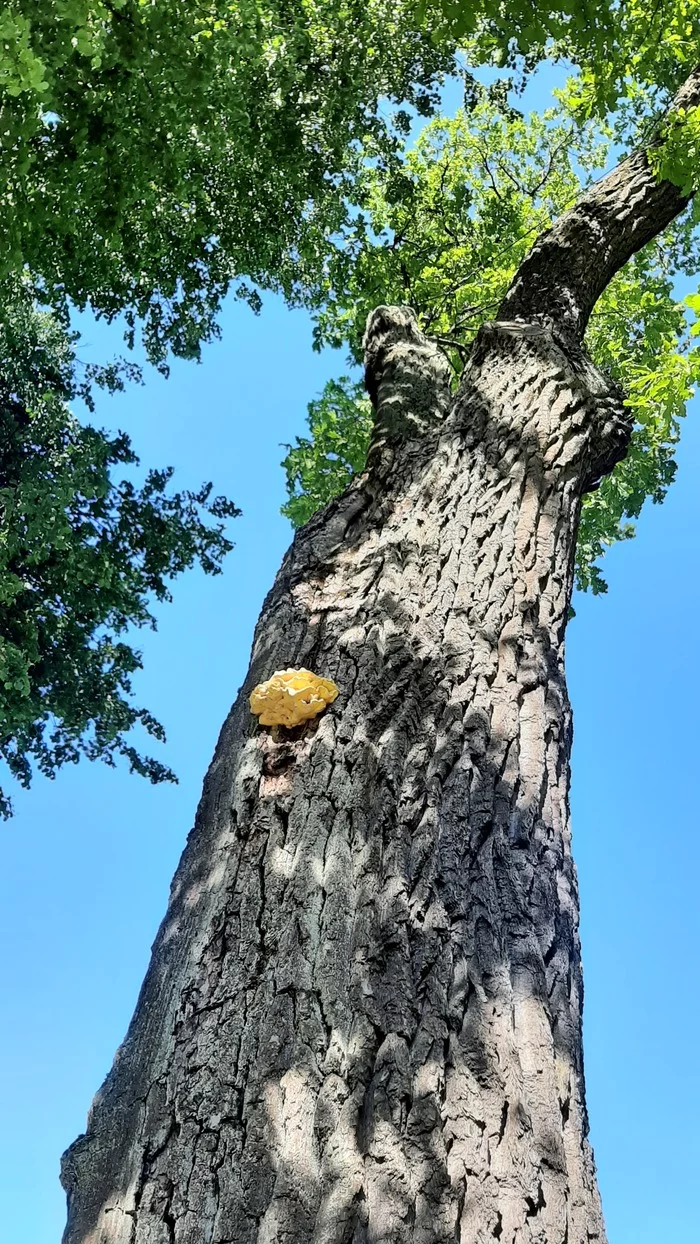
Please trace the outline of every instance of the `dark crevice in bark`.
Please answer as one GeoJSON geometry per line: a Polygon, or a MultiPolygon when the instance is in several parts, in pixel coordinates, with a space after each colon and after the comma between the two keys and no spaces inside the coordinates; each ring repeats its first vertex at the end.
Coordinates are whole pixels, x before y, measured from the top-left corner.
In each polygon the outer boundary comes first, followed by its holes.
{"type": "Polygon", "coordinates": [[[538,1187],[538,1193],[536,1202],[532,1197],[526,1197],[525,1200],[527,1208],[526,1217],[536,1217],[542,1209],[546,1208],[546,1203],[543,1192],[542,1184],[540,1183],[538,1187]]]}
{"type": "Polygon", "coordinates": [[[497,1140],[497,1144],[501,1143],[504,1137],[509,1113],[509,1103],[507,1099],[503,1102],[503,1106],[497,1140]]]}
{"type": "Polygon", "coordinates": [[[162,1219],[167,1231],[167,1238],[168,1244],[175,1244],[176,1238],[175,1230],[176,1228],[176,1220],[172,1213],[171,1207],[175,1188],[173,1183],[170,1180],[167,1185],[166,1194],[166,1204],[163,1210],[162,1219]]]}

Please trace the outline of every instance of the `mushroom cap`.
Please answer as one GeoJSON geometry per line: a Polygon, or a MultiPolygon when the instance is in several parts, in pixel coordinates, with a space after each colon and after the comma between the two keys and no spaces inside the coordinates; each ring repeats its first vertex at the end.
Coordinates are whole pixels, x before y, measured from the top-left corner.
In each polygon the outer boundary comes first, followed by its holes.
{"type": "Polygon", "coordinates": [[[295,727],[319,714],[338,697],[339,691],[335,683],[328,679],[322,678],[305,668],[277,671],[266,681],[256,686],[250,695],[249,702],[252,713],[258,716],[260,724],[264,726],[282,725],[288,728],[295,727]]]}

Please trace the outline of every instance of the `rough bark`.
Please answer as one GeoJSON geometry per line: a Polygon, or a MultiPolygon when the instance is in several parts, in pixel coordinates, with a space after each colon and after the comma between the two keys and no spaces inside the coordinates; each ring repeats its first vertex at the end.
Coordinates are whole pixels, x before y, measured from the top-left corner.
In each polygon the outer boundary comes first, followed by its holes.
{"type": "MultiPolygon", "coordinates": [[[[92,1108],[87,1131],[63,1157],[69,1214],[64,1244],[492,1244],[604,1244],[605,1234],[587,1130],[581,1042],[582,991],[576,881],[570,846],[567,782],[571,731],[563,646],[581,496],[624,453],[630,431],[619,396],[589,361],[569,324],[560,335],[513,294],[499,322],[481,328],[456,398],[450,400],[445,365],[405,309],[379,308],[367,327],[367,379],[378,419],[366,473],[297,535],[262,610],[246,682],[223,729],[130,1031],[92,1108]],[[253,685],[288,665],[304,665],[337,681],[340,698],[318,721],[294,733],[259,730],[246,703],[253,685]]],[[[566,248],[591,245],[585,230],[567,232],[566,248]]],[[[629,201],[622,181],[619,218],[626,222],[629,201]]]]}

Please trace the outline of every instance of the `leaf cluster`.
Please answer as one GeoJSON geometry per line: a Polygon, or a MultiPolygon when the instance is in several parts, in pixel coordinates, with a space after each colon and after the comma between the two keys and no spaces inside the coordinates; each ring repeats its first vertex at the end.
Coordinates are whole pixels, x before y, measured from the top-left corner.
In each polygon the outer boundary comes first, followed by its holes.
{"type": "Polygon", "coordinates": [[[54,306],[87,305],[108,318],[125,311],[132,337],[140,323],[149,358],[162,364],[169,350],[196,357],[201,341],[213,333],[220,302],[230,285],[255,308],[259,306],[258,286],[289,291],[308,265],[316,265],[319,223],[329,224],[342,201],[344,179],[368,141],[379,150],[393,150],[401,133],[380,100],[404,99],[424,113],[435,104],[435,83],[451,63],[450,51],[436,45],[416,21],[414,0],[158,0],[9,0],[0,19],[0,280],[29,268],[40,294],[54,306]]]}
{"type": "Polygon", "coordinates": [[[303,525],[317,509],[342,492],[354,475],[362,470],[365,464],[373,422],[372,407],[361,383],[352,381],[347,375],[329,381],[319,397],[308,404],[307,417],[310,436],[296,439],[296,445],[286,445],[288,452],[284,460],[288,500],[281,508],[282,514],[289,519],[295,529],[303,525]]]}
{"type": "MultiPolygon", "coordinates": [[[[195,491],[170,492],[171,469],[150,470],[140,486],[133,479],[138,460],[127,437],[80,424],[67,405],[76,395],[74,343],[53,316],[36,310],[26,289],[19,288],[0,325],[0,755],[14,778],[27,787],[35,769],[52,778],[59,767],[84,755],[113,765],[119,756],[151,781],[174,780],[169,769],[136,749],[129,733],[136,724],[156,739],[163,739],[163,729],[148,711],[135,705],[131,697],[132,674],[141,667],[141,656],[128,639],[132,628],[155,625],[151,602],[170,599],[169,582],[196,563],[208,574],[219,574],[222,560],[232,546],[225,533],[225,522],[239,512],[227,498],[213,497],[210,483],[195,491]]],[[[114,387],[121,379],[110,370],[100,379],[114,387]]],[[[0,814],[9,812],[8,800],[0,791],[0,814]]]]}
{"type": "Polygon", "coordinates": [[[476,6],[468,0],[421,0],[420,14],[437,42],[454,39],[468,46],[473,62],[527,69],[546,56],[576,64],[582,70],[578,86],[580,103],[587,117],[614,112],[635,85],[654,89],[667,94],[673,94],[700,59],[700,0],[629,0],[616,4],[601,4],[593,0],[557,0],[547,6],[525,0],[509,0],[507,7],[497,0],[484,0],[476,6]]]}

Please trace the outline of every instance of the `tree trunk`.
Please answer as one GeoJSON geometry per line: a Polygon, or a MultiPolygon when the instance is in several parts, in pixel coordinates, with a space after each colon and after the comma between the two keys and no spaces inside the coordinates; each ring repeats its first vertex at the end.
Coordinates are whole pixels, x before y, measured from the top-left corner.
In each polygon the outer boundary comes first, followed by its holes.
{"type": "MultiPolygon", "coordinates": [[[[298,534],[263,608],[246,681],[222,733],[130,1031],[91,1110],[88,1129],[63,1158],[70,1216],[63,1244],[489,1244],[603,1244],[605,1234],[587,1130],[581,1043],[582,994],[576,877],[570,849],[568,786],[571,726],[562,652],[581,496],[624,454],[630,430],[619,398],[578,345],[592,301],[554,331],[548,325],[547,276],[557,289],[557,232],[538,271],[539,306],[521,317],[516,284],[507,302],[509,320],[482,327],[455,400],[449,397],[446,367],[406,310],[379,308],[367,327],[368,384],[378,415],[367,471],[298,534]],[[304,665],[338,683],[340,697],[317,721],[291,733],[261,730],[247,708],[250,689],[279,668],[304,665]]],[[[629,229],[629,211],[641,213],[655,181],[639,162],[608,197],[621,222],[610,275],[646,237],[629,229]]],[[[578,262],[590,239],[569,221],[562,248],[578,262]]],[[[665,212],[655,207],[658,230],[684,205],[668,187],[665,212]]]]}

